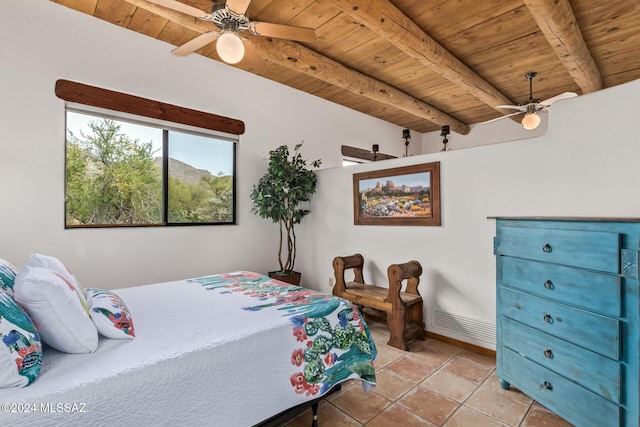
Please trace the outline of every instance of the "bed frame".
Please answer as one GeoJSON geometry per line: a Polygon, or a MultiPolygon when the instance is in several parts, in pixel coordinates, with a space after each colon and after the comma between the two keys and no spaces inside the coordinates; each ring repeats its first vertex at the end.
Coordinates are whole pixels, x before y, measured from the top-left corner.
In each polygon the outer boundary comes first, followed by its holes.
{"type": "Polygon", "coordinates": [[[317,412],[320,401],[327,398],[341,390],[341,386],[339,383],[324,395],[311,401],[300,404],[294,407],[275,415],[272,417],[254,426],[255,427],[276,427],[281,425],[286,422],[291,420],[303,413],[310,407],[312,411],[312,420],[311,427],[318,427],[318,416],[317,412]]]}

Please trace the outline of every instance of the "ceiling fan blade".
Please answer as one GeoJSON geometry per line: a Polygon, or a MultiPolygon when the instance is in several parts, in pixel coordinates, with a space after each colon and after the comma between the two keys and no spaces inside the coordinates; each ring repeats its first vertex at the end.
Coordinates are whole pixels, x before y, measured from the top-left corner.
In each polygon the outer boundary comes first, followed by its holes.
{"type": "Polygon", "coordinates": [[[186,43],[172,50],[172,54],[179,56],[185,56],[194,52],[204,46],[216,40],[223,31],[210,31],[202,34],[198,36],[186,43]]]}
{"type": "Polygon", "coordinates": [[[188,5],[174,0],[146,0],[149,2],[192,16],[199,19],[205,19],[211,15],[203,11],[194,7],[188,5]]]}
{"type": "Polygon", "coordinates": [[[374,154],[373,152],[361,148],[344,145],[341,145],[341,152],[343,156],[373,161],[398,158],[394,156],[378,152],[374,154]]]}
{"type": "Polygon", "coordinates": [[[499,105],[494,108],[510,109],[514,109],[522,111],[526,111],[527,106],[525,105],[521,106],[511,105],[499,105]]]}
{"type": "Polygon", "coordinates": [[[264,74],[269,70],[264,60],[260,55],[254,44],[249,40],[243,40],[244,45],[245,49],[245,53],[242,61],[248,65],[255,71],[259,74],[264,74]]]}
{"type": "Polygon", "coordinates": [[[540,102],[539,104],[540,104],[547,107],[556,102],[560,100],[574,97],[579,96],[575,93],[571,92],[565,92],[547,99],[540,102]]]}
{"type": "Polygon", "coordinates": [[[497,118],[482,122],[479,124],[486,124],[490,123],[507,118],[513,116],[525,113],[522,111],[518,111],[520,112],[516,112],[501,116],[497,118]]]}
{"type": "Polygon", "coordinates": [[[253,21],[249,23],[249,31],[254,35],[299,41],[306,42],[312,42],[316,40],[315,30],[310,28],[290,26],[264,22],[253,21]]]}
{"type": "Polygon", "coordinates": [[[226,7],[233,12],[241,15],[245,14],[251,1],[252,0],[227,0],[226,3],[226,7]]]}

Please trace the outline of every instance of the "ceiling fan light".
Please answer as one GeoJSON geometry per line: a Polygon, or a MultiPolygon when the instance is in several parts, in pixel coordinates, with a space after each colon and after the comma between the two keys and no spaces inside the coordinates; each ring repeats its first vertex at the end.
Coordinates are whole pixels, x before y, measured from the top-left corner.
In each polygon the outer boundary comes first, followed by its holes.
{"type": "Polygon", "coordinates": [[[521,124],[525,130],[531,130],[536,129],[539,125],[541,121],[541,118],[534,112],[532,113],[527,113],[522,120],[521,124]]]}
{"type": "Polygon", "coordinates": [[[216,48],[218,54],[223,61],[229,64],[235,64],[241,61],[244,55],[245,49],[242,41],[235,32],[226,31],[217,39],[216,48]]]}

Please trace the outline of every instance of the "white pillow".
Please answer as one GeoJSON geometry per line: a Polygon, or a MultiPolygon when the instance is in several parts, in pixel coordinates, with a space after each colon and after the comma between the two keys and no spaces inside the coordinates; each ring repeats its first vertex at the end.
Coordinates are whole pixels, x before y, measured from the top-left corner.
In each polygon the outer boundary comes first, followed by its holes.
{"type": "Polygon", "coordinates": [[[45,255],[37,253],[32,253],[26,264],[27,266],[36,267],[40,267],[48,269],[60,275],[68,281],[72,283],[78,293],[81,302],[88,314],[88,308],[84,294],[84,290],[77,280],[74,274],[70,271],[68,267],[57,258],[52,256],[45,255]]]}
{"type": "Polygon", "coordinates": [[[132,317],[130,312],[122,299],[112,291],[93,288],[86,288],[86,295],[87,301],[90,308],[90,315],[100,334],[108,338],[121,339],[134,339],[135,333],[132,317]]]}
{"type": "Polygon", "coordinates": [[[70,353],[86,353],[93,352],[97,349],[98,341],[98,334],[95,325],[83,307],[78,297],[77,292],[73,284],[60,274],[41,267],[24,266],[19,272],[14,283],[14,299],[27,313],[33,321],[43,341],[59,351],[70,353]]]}

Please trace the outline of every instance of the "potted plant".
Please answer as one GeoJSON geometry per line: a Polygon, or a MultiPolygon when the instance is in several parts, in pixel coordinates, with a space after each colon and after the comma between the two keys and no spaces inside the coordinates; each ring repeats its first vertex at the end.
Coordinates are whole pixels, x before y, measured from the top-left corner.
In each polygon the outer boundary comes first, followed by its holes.
{"type": "MultiPolygon", "coordinates": [[[[280,270],[268,273],[270,277],[297,285],[300,281],[300,273],[293,271],[296,255],[296,237],[294,227],[311,211],[300,207],[301,203],[309,201],[311,195],[315,193],[316,189],[317,176],[302,157],[299,151],[302,143],[296,145],[291,156],[287,146],[283,145],[269,152],[269,160],[268,171],[253,187],[250,195],[253,205],[252,211],[261,217],[279,224],[280,236],[278,255],[280,270]],[[283,247],[286,243],[286,257],[283,262],[283,247]]],[[[311,162],[311,167],[318,169],[321,163],[319,159],[311,162]]]]}

